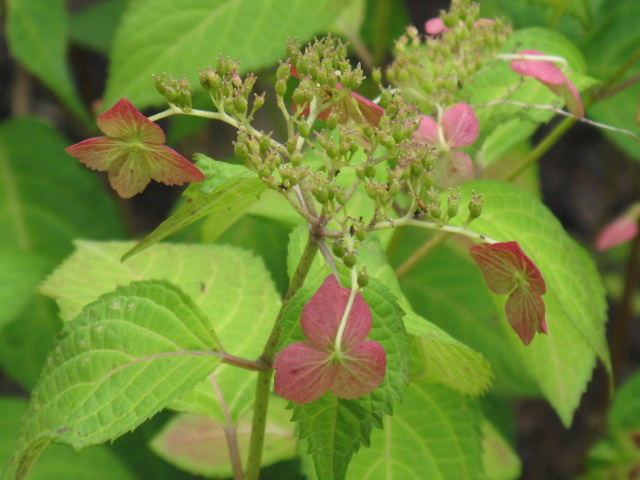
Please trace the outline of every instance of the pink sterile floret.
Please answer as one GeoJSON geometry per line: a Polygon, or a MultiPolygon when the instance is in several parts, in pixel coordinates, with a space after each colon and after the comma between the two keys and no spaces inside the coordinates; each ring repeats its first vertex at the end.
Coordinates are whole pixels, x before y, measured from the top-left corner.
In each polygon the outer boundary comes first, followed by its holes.
{"type": "Polygon", "coordinates": [[[607,224],[601,231],[598,236],[596,242],[596,247],[600,252],[614,247],[629,241],[633,239],[637,235],[639,230],[638,225],[638,218],[640,215],[640,208],[637,207],[629,211],[607,224]]]}
{"type": "Polygon", "coordinates": [[[516,241],[500,243],[474,245],[470,250],[471,256],[481,269],[485,282],[491,291],[500,295],[510,294],[505,306],[506,318],[525,346],[531,343],[535,333],[547,333],[547,327],[545,317],[545,307],[542,297],[546,292],[546,285],[541,273],[538,268],[524,252],[516,241]]]}
{"type": "Polygon", "coordinates": [[[92,169],[100,171],[108,171],[110,184],[122,198],[129,198],[142,191],[152,179],[168,185],[181,185],[185,182],[203,181],[205,177],[199,169],[174,150],[164,145],[165,136],[161,128],[136,110],[128,99],[123,98],[110,109],[98,117],[97,124],[106,136],[91,138],[67,148],[67,152],[92,169]]]}
{"type": "Polygon", "coordinates": [[[377,341],[365,340],[371,329],[371,311],[360,294],[356,294],[342,337],[339,352],[336,343],[339,327],[349,299],[350,290],[341,287],[334,276],[330,274],[303,309],[301,320],[302,331],[307,340],[290,344],[277,354],[273,367],[276,371],[275,376],[275,392],[285,398],[299,404],[309,403],[319,398],[329,391],[337,397],[347,399],[352,399],[364,396],[377,388],[384,378],[386,367],[386,354],[383,348],[377,341]]]}
{"type": "MultiPolygon", "coordinates": [[[[512,60],[510,66],[513,71],[519,74],[532,77],[539,80],[557,95],[563,97],[569,111],[579,118],[584,118],[584,109],[578,92],[574,85],[558,67],[552,61],[522,60],[512,60]]],[[[535,50],[521,50],[518,54],[533,56],[545,54],[535,50]]]]}
{"type": "Polygon", "coordinates": [[[476,116],[472,108],[466,103],[460,102],[448,108],[443,115],[441,120],[444,137],[450,148],[464,148],[474,143],[478,136],[479,132],[479,124],[476,116]]]}

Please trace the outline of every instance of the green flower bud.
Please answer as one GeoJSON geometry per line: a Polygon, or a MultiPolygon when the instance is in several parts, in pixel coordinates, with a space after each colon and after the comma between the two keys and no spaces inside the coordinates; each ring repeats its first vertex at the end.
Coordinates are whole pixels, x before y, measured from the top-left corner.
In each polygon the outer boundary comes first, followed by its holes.
{"type": "Polygon", "coordinates": [[[359,288],[363,288],[367,286],[369,282],[369,276],[367,272],[366,271],[366,267],[363,267],[362,271],[359,272],[357,276],[357,281],[359,288]]]}
{"type": "Polygon", "coordinates": [[[360,228],[356,228],[355,231],[355,236],[358,241],[363,242],[366,238],[366,232],[362,226],[360,228]]]}
{"type": "Polygon", "coordinates": [[[310,127],[306,122],[302,121],[297,123],[298,131],[299,135],[303,138],[308,138],[310,134],[310,127]]]}
{"type": "Polygon", "coordinates": [[[374,68],[372,74],[372,78],[374,82],[380,84],[382,81],[382,76],[381,69],[379,68],[374,68]]]}
{"type": "Polygon", "coordinates": [[[303,157],[302,153],[298,152],[294,152],[290,157],[290,161],[291,165],[296,166],[302,165],[303,157]]]}
{"type": "Polygon", "coordinates": [[[389,135],[383,135],[380,139],[380,143],[385,147],[388,149],[391,149],[395,147],[395,142],[393,137],[389,135]]]}
{"type": "Polygon", "coordinates": [[[328,118],[327,121],[327,128],[331,130],[336,129],[339,123],[339,115],[335,113],[331,113],[328,118]]]}
{"type": "Polygon", "coordinates": [[[269,136],[263,134],[258,140],[260,152],[262,154],[266,153],[269,149],[271,145],[271,140],[269,136]]]}
{"type": "Polygon", "coordinates": [[[254,94],[253,110],[256,111],[261,108],[264,105],[265,101],[265,95],[264,93],[260,95],[254,94]]]}
{"type": "Polygon", "coordinates": [[[275,85],[275,89],[276,95],[281,97],[285,96],[285,95],[287,91],[287,81],[284,79],[278,79],[275,85]]]}
{"type": "Polygon", "coordinates": [[[236,158],[243,161],[243,162],[248,160],[249,158],[249,152],[246,143],[240,141],[235,143],[234,148],[234,153],[236,158]]]}
{"type": "Polygon", "coordinates": [[[356,265],[357,261],[357,258],[355,252],[347,252],[342,258],[342,260],[344,264],[347,268],[352,268],[356,265]]]}
{"type": "Polygon", "coordinates": [[[237,112],[241,113],[245,113],[246,112],[248,108],[248,104],[247,100],[243,97],[238,95],[234,97],[233,102],[234,100],[234,106],[237,112]]]}
{"type": "Polygon", "coordinates": [[[305,103],[306,95],[305,91],[299,88],[295,89],[292,95],[292,99],[295,104],[301,105],[305,103]]]}
{"type": "Polygon", "coordinates": [[[327,154],[330,158],[335,158],[339,155],[339,150],[338,146],[332,143],[332,144],[327,145],[327,147],[325,150],[327,154]]]}
{"type": "Polygon", "coordinates": [[[346,253],[345,247],[342,243],[338,241],[334,241],[332,244],[332,251],[334,255],[338,258],[342,258],[346,253]]]}
{"type": "Polygon", "coordinates": [[[364,175],[368,178],[372,178],[375,176],[376,172],[376,168],[375,164],[368,162],[364,164],[364,175]]]}
{"type": "Polygon", "coordinates": [[[286,82],[290,76],[291,72],[290,74],[291,69],[289,64],[287,63],[281,62],[277,70],[276,75],[277,79],[279,80],[283,80],[286,82]]]}
{"type": "Polygon", "coordinates": [[[472,197],[469,203],[469,216],[472,220],[477,218],[481,215],[483,206],[484,200],[481,195],[476,195],[475,192],[472,192],[472,197]]]}

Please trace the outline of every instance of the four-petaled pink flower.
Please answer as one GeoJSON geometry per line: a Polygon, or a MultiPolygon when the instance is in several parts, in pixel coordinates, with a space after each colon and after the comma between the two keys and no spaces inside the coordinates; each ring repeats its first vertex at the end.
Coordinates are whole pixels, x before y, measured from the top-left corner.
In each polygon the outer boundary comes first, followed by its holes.
{"type": "MultiPolygon", "coordinates": [[[[517,59],[511,61],[510,66],[513,71],[519,74],[532,77],[539,80],[553,92],[557,95],[563,97],[565,101],[567,109],[574,115],[579,118],[584,118],[584,109],[578,92],[575,86],[557,66],[553,62],[543,60],[517,59]]],[[[535,50],[521,50],[518,54],[530,56],[541,56],[545,54],[535,50]]]]}
{"type": "Polygon", "coordinates": [[[331,275],[324,280],[322,285],[303,309],[301,320],[302,331],[308,341],[300,341],[290,344],[277,354],[273,367],[276,371],[274,385],[277,394],[298,404],[309,403],[319,398],[329,391],[337,397],[347,399],[352,399],[364,396],[377,388],[384,378],[386,369],[386,354],[383,348],[377,341],[365,340],[371,330],[372,320],[370,309],[360,294],[356,294],[342,332],[340,326],[350,295],[350,289],[342,288],[335,276],[331,275]]]}
{"type": "Polygon", "coordinates": [[[67,153],[79,159],[82,163],[95,170],[109,172],[109,180],[111,185],[122,198],[129,198],[143,191],[151,179],[169,185],[181,185],[185,182],[203,181],[205,177],[199,169],[174,150],[164,145],[165,136],[161,128],[136,110],[128,99],[122,98],[109,110],[99,116],[97,122],[99,127],[106,135],[85,140],[66,149],[67,153]]]}
{"type": "Polygon", "coordinates": [[[413,139],[420,141],[427,142],[435,146],[439,152],[436,182],[443,187],[450,187],[457,186],[471,179],[473,172],[473,163],[468,154],[455,149],[466,147],[474,143],[478,136],[479,130],[479,123],[472,108],[468,104],[460,102],[448,108],[438,122],[431,116],[421,115],[421,122],[419,128],[414,132],[413,139]]]}
{"type": "Polygon", "coordinates": [[[530,258],[525,254],[517,242],[509,242],[490,244],[479,244],[471,247],[470,254],[481,270],[487,285],[492,292],[501,295],[510,294],[505,306],[506,317],[514,331],[518,334],[523,344],[528,345],[532,340],[536,332],[547,334],[547,327],[545,317],[545,307],[542,297],[546,292],[546,285],[540,271],[530,258]]]}

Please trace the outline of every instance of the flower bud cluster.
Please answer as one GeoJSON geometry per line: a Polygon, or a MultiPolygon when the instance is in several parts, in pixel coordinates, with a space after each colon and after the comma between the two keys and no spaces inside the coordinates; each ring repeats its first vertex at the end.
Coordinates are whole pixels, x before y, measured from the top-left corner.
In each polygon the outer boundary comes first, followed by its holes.
{"type": "Polygon", "coordinates": [[[495,56],[510,34],[510,29],[499,20],[479,19],[479,5],[469,0],[453,0],[450,10],[441,12],[441,16],[435,20],[440,28],[427,28],[427,33],[431,32],[436,33],[425,37],[421,36],[415,27],[408,28],[407,33],[396,42],[396,58],[387,71],[387,76],[390,81],[407,92],[419,92],[414,99],[419,102],[422,112],[428,114],[433,112],[437,106],[445,107],[454,103],[454,95],[465,83],[469,82],[484,64],[495,56]]]}
{"type": "Polygon", "coordinates": [[[179,79],[176,79],[164,73],[160,76],[153,76],[156,82],[156,88],[159,93],[165,97],[168,103],[177,107],[186,112],[190,111],[192,107],[191,88],[189,82],[185,76],[179,79]]]}
{"type": "Polygon", "coordinates": [[[218,57],[215,71],[210,67],[199,75],[201,85],[209,94],[212,101],[218,110],[238,119],[242,123],[246,120],[251,120],[256,111],[264,105],[265,95],[254,95],[252,107],[249,111],[250,95],[257,79],[253,74],[246,75],[243,79],[239,74],[240,63],[236,60],[232,60],[227,57],[218,57]]]}

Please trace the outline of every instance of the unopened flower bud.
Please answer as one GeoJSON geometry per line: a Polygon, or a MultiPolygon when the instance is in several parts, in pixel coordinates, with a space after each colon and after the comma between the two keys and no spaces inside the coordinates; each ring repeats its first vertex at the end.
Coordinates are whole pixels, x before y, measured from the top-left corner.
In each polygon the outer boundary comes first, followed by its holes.
{"type": "Polygon", "coordinates": [[[335,113],[331,113],[328,118],[327,121],[327,128],[331,130],[336,129],[339,123],[339,115],[335,113]]]}
{"type": "Polygon", "coordinates": [[[233,98],[235,110],[240,113],[244,113],[246,112],[248,108],[248,104],[247,100],[243,97],[239,95],[238,95],[233,98]]]}
{"type": "Polygon", "coordinates": [[[367,286],[369,282],[369,276],[366,270],[366,266],[363,266],[363,269],[358,273],[357,278],[358,287],[363,288],[367,286]]]}
{"type": "Polygon", "coordinates": [[[275,91],[278,96],[282,97],[286,94],[287,90],[287,81],[283,79],[278,79],[276,82],[275,87],[275,91]]]}
{"type": "Polygon", "coordinates": [[[283,80],[286,82],[290,76],[291,72],[291,68],[289,64],[285,62],[281,62],[277,69],[276,76],[278,80],[283,80]]]}
{"type": "Polygon", "coordinates": [[[347,268],[352,268],[356,265],[357,261],[357,258],[355,252],[347,252],[342,258],[342,260],[344,264],[347,268]]]}
{"type": "Polygon", "coordinates": [[[332,251],[334,255],[338,258],[342,258],[346,253],[345,247],[342,243],[338,241],[334,241],[332,244],[332,251]]]}
{"type": "Polygon", "coordinates": [[[469,203],[469,215],[470,219],[474,219],[478,218],[481,214],[484,201],[481,195],[476,195],[475,192],[472,192],[472,197],[469,203]]]}

